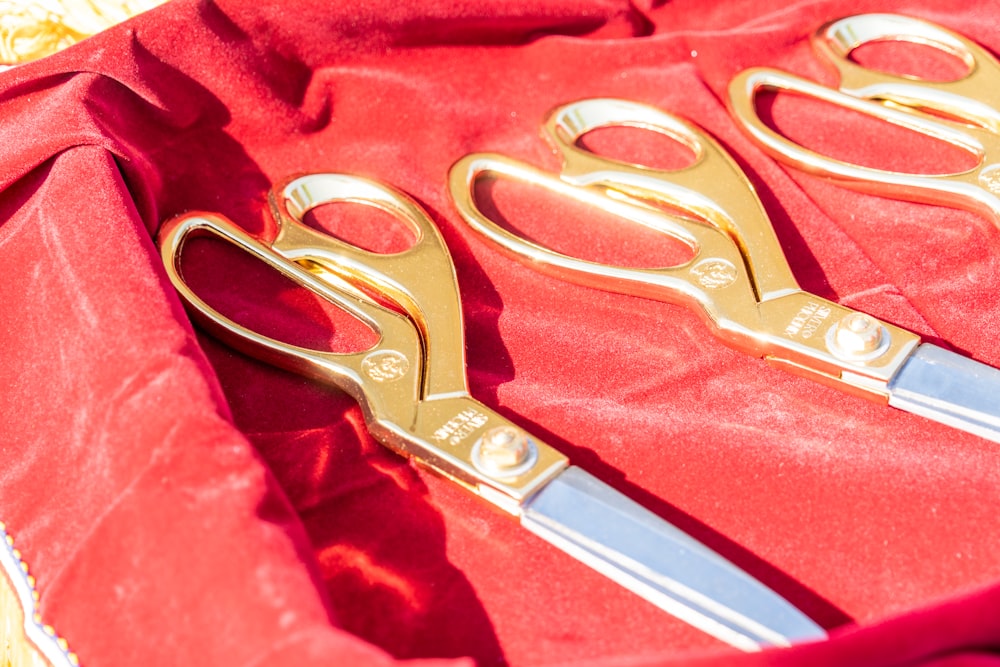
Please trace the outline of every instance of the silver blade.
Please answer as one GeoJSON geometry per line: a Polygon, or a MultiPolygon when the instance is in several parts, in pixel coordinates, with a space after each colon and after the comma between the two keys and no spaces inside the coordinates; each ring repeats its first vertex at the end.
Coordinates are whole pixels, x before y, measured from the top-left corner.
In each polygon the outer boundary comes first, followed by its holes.
{"type": "Polygon", "coordinates": [[[889,405],[980,436],[995,442],[1000,442],[1000,371],[994,368],[931,344],[924,343],[910,356],[888,385],[890,393],[889,405]]]}
{"type": "Polygon", "coordinates": [[[780,596],[709,548],[582,470],[571,466],[543,488],[523,508],[522,525],[559,548],[669,613],[709,634],[742,650],[753,651],[766,646],[784,646],[792,643],[826,638],[826,632],[780,596]]]}

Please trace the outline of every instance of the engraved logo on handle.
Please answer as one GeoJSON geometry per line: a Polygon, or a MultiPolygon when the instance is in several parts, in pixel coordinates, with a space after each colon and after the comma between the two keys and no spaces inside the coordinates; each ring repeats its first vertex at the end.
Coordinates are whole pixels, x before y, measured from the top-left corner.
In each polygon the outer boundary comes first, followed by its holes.
{"type": "Polygon", "coordinates": [[[396,350],[382,350],[370,354],[362,360],[362,370],[373,380],[380,383],[391,382],[404,377],[409,370],[410,365],[406,356],[396,350]]]}
{"type": "Polygon", "coordinates": [[[734,283],[738,275],[736,267],[729,261],[719,258],[707,258],[697,263],[690,269],[690,273],[702,287],[709,289],[722,289],[734,283]]]}
{"type": "Polygon", "coordinates": [[[978,178],[981,186],[996,195],[1000,195],[1000,165],[991,165],[982,169],[978,178]]]}

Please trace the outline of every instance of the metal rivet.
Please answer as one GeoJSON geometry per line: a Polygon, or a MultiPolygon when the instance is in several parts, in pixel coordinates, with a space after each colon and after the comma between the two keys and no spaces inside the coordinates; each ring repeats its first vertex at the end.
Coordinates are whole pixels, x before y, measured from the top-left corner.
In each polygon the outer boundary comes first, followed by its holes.
{"type": "Polygon", "coordinates": [[[874,358],[886,350],[888,346],[888,333],[883,325],[876,319],[863,313],[854,312],[841,319],[832,329],[828,338],[828,344],[833,352],[843,358],[863,360],[874,358]]]}
{"type": "Polygon", "coordinates": [[[474,447],[473,457],[475,465],[490,475],[513,475],[525,471],[532,466],[537,455],[535,446],[525,432],[511,425],[502,425],[487,430],[474,447]]]}

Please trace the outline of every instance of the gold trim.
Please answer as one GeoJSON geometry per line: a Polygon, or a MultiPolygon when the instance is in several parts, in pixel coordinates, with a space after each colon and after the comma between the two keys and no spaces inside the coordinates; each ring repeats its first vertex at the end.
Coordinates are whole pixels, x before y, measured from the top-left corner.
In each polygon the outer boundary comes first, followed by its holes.
{"type": "Polygon", "coordinates": [[[67,641],[56,634],[52,626],[44,624],[37,608],[39,598],[34,579],[29,573],[29,568],[14,545],[14,540],[7,532],[4,524],[0,521],[0,570],[3,574],[0,578],[0,667],[79,667],[78,656],[69,650],[67,641]]]}
{"type": "Polygon", "coordinates": [[[45,57],[164,2],[164,0],[0,0],[0,63],[9,66],[45,57]]]}

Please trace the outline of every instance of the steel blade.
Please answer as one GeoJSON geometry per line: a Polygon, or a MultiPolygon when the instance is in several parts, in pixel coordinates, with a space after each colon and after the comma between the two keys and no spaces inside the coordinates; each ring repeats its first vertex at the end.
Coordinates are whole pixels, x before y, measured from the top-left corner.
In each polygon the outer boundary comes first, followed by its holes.
{"type": "Polygon", "coordinates": [[[996,442],[1000,442],[1000,370],[931,344],[923,343],[911,355],[889,383],[890,405],[996,442]]]}
{"type": "Polygon", "coordinates": [[[526,528],[672,615],[729,644],[746,651],[826,638],[826,632],[775,592],[706,546],[579,468],[570,467],[539,491],[523,508],[522,523],[526,528]]]}

